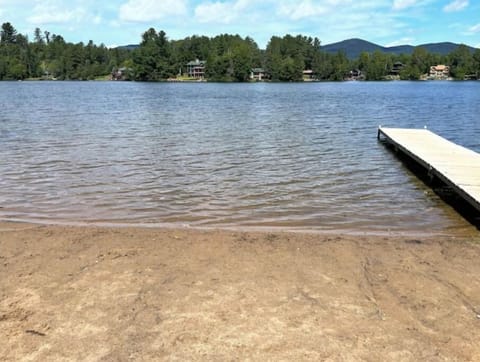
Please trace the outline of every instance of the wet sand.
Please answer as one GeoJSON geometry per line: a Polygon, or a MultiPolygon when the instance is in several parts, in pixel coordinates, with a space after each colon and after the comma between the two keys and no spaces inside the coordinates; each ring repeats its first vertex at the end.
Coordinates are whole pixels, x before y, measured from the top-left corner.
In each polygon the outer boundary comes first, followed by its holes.
{"type": "Polygon", "coordinates": [[[237,360],[420,361],[480,361],[480,236],[459,238],[445,236],[431,237],[327,235],[321,234],[182,230],[164,229],[51,226],[0,222],[0,355],[5,361],[88,360],[116,361],[135,360],[194,360],[233,361],[237,360]]]}

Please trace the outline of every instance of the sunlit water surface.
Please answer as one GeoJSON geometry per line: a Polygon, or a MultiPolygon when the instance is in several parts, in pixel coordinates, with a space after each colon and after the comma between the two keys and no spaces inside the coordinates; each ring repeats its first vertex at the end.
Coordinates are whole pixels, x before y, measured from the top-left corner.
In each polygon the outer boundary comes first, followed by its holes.
{"type": "Polygon", "coordinates": [[[296,84],[181,84],[110,82],[0,82],[0,218],[6,220],[25,220],[43,222],[93,222],[98,223],[248,228],[262,227],[295,230],[362,232],[474,233],[475,229],[406,169],[393,153],[376,140],[377,126],[428,128],[442,136],[480,152],[480,82],[397,82],[375,83],[359,82],[296,84]]]}

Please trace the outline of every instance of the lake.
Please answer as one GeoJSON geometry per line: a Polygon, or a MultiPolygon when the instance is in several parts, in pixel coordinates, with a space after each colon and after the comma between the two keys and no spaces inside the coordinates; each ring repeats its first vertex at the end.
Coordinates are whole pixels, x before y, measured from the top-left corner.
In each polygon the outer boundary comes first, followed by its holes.
{"type": "Polygon", "coordinates": [[[269,84],[159,83],[100,82],[0,82],[0,219],[54,223],[87,223],[236,228],[251,228],[378,233],[474,233],[475,229],[410,172],[389,150],[376,140],[378,126],[427,128],[454,142],[480,152],[480,82],[360,82],[269,84]]]}

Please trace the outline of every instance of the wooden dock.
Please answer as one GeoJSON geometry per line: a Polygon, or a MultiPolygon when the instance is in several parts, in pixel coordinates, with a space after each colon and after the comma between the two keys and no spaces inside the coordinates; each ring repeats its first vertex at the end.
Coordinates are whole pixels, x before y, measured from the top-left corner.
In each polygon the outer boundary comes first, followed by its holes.
{"type": "Polygon", "coordinates": [[[389,128],[379,127],[377,137],[384,140],[393,146],[395,150],[400,151],[407,155],[427,170],[428,174],[439,179],[449,186],[466,201],[470,204],[478,211],[480,211],[480,154],[474,151],[449,141],[434,133],[426,129],[411,129],[389,128]]]}

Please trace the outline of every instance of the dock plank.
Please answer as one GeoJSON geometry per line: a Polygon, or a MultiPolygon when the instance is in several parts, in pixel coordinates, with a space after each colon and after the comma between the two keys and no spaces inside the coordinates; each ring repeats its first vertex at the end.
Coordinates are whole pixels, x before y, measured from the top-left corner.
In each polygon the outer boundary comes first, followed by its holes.
{"type": "Polygon", "coordinates": [[[454,143],[426,129],[415,129],[389,128],[379,127],[378,132],[378,137],[383,136],[387,142],[391,144],[397,149],[408,155],[428,170],[431,174],[436,176],[453,188],[457,193],[480,212],[480,154],[463,146],[454,143]]]}

